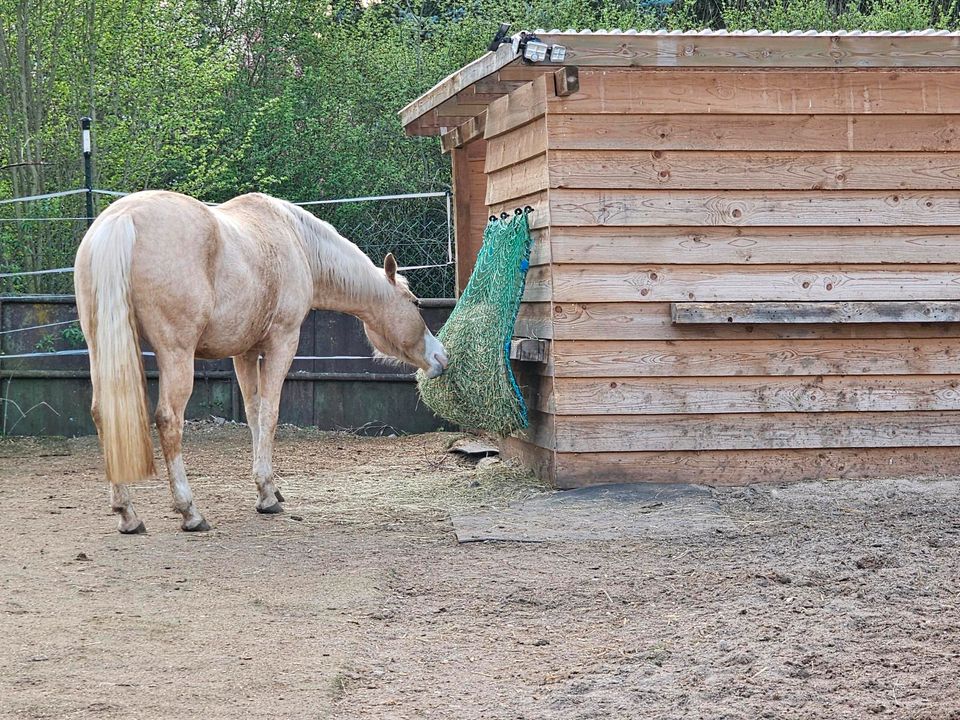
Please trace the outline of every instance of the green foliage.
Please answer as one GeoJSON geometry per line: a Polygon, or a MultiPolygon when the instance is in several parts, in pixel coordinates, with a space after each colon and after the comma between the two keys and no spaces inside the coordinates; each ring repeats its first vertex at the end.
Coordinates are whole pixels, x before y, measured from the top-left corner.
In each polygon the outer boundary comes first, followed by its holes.
{"type": "Polygon", "coordinates": [[[79,325],[72,325],[61,331],[62,337],[71,348],[80,348],[86,346],[86,339],[79,325]]]}
{"type": "Polygon", "coordinates": [[[829,0],[731,0],[722,4],[721,15],[723,24],[731,30],[752,28],[777,30],[854,30],[877,31],[920,30],[928,28],[952,29],[957,27],[958,5],[957,0],[851,0],[846,3],[829,0]]]}
{"type": "Polygon", "coordinates": [[[54,333],[47,333],[40,338],[35,345],[35,350],[38,352],[52,352],[56,349],[55,342],[56,339],[54,333]]]}

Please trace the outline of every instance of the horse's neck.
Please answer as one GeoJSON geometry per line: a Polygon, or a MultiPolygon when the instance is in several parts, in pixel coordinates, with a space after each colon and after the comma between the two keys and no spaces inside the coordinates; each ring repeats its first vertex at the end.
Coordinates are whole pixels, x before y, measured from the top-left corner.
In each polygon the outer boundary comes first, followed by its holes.
{"type": "Polygon", "coordinates": [[[341,236],[330,226],[317,220],[304,211],[300,210],[301,237],[310,263],[314,287],[313,307],[351,314],[365,320],[376,306],[387,299],[388,291],[386,278],[381,270],[354,244],[341,236]]]}

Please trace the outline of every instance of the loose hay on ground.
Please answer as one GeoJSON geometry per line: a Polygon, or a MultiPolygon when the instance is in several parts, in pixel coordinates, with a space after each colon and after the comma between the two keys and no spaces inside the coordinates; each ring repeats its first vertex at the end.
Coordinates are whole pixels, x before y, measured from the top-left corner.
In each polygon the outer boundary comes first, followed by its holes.
{"type": "Polygon", "coordinates": [[[451,443],[462,435],[446,433],[393,437],[364,437],[288,427],[279,431],[277,453],[280,485],[292,502],[287,503],[288,512],[302,513],[306,521],[374,527],[424,521],[445,521],[452,514],[486,508],[505,507],[514,501],[532,496],[550,489],[529,473],[508,462],[498,462],[482,469],[470,460],[459,458],[445,452],[451,443]]]}

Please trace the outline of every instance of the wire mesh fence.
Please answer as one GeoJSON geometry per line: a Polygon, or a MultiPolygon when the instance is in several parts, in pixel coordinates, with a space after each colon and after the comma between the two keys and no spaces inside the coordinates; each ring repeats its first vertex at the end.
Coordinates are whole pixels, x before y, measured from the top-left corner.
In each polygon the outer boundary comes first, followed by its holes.
{"type": "MultiPolygon", "coordinates": [[[[354,242],[378,265],[389,251],[395,255],[415,294],[424,298],[448,298],[454,296],[452,225],[449,194],[439,192],[313,201],[298,203],[318,217],[331,223],[341,234],[354,242]]],[[[0,200],[0,295],[22,295],[71,294],[73,290],[72,274],[53,271],[70,269],[78,245],[87,227],[84,190],[49,194],[33,200],[0,200]]],[[[101,211],[112,201],[126,193],[96,190],[96,211],[101,211]]]]}
{"type": "Polygon", "coordinates": [[[423,298],[454,298],[454,280],[452,238],[449,195],[445,193],[424,193],[420,194],[299,203],[305,209],[333,225],[341,234],[354,242],[376,263],[381,263],[388,251],[393,253],[407,278],[414,293],[423,298]]]}

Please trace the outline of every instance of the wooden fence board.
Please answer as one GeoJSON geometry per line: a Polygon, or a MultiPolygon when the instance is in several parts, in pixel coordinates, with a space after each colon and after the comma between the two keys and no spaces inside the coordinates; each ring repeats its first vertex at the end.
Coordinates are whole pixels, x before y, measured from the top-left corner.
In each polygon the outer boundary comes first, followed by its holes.
{"type": "Polygon", "coordinates": [[[553,341],[550,352],[554,374],[558,377],[643,377],[714,376],[726,377],[747,376],[960,374],[960,343],[956,339],[934,338],[885,338],[862,340],[807,339],[785,340],[750,340],[616,341],[553,341]]]}
{"type": "Polygon", "coordinates": [[[883,376],[867,375],[863,376],[742,377],[632,378],[555,378],[553,395],[538,408],[559,415],[657,415],[743,413],[809,413],[935,410],[960,410],[960,375],[927,375],[883,376]]]}
{"type": "Polygon", "coordinates": [[[960,446],[960,413],[949,411],[920,412],[780,413],[773,414],[589,416],[551,416],[555,425],[556,449],[561,452],[599,452],[767,449],[960,446]]]}
{"type": "Polygon", "coordinates": [[[738,151],[918,151],[931,152],[960,150],[960,115],[901,115],[893,121],[887,116],[855,115],[778,115],[752,116],[697,114],[565,114],[551,112],[547,118],[550,131],[548,141],[550,150],[715,150],[738,151]]]}
{"type": "Polygon", "coordinates": [[[915,71],[801,72],[779,71],[752,72],[684,71],[681,80],[677,74],[635,69],[603,71],[583,68],[580,73],[580,92],[574,95],[550,98],[550,113],[705,113],[728,114],[960,114],[960,70],[915,71]]]}
{"type": "Polygon", "coordinates": [[[960,189],[960,153],[885,153],[876,151],[863,153],[738,151],[732,152],[698,151],[632,151],[628,150],[588,151],[557,150],[550,153],[550,186],[562,188],[632,189],[733,189],[822,190],[860,189],[865,190],[911,189],[915,190],[960,189]]]}
{"type": "Polygon", "coordinates": [[[829,193],[806,191],[736,191],[555,189],[550,192],[551,213],[554,226],[691,226],[886,226],[924,225],[929,226],[960,225],[960,191],[836,191],[829,193]]]}
{"type": "MultiPolygon", "coordinates": [[[[746,268],[737,265],[717,266],[554,265],[552,269],[553,300],[560,302],[627,302],[642,301],[697,302],[720,301],[783,301],[950,300],[960,298],[960,265],[919,266],[904,265],[895,267],[866,265],[846,266],[834,265],[784,266],[769,265],[746,268]]],[[[530,275],[537,276],[539,268],[531,268],[530,275]]]]}
{"type": "Polygon", "coordinates": [[[706,264],[806,264],[813,258],[822,263],[893,263],[916,264],[960,261],[960,228],[942,227],[599,227],[585,228],[555,227],[551,232],[551,250],[554,263],[631,264],[635,263],[706,264]]]}

